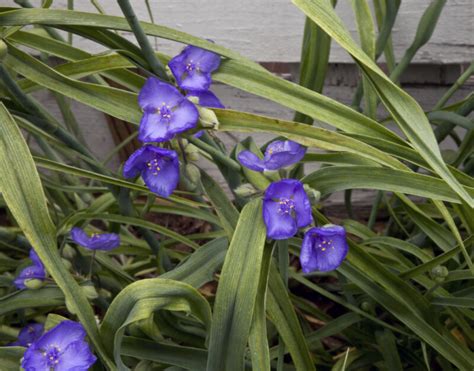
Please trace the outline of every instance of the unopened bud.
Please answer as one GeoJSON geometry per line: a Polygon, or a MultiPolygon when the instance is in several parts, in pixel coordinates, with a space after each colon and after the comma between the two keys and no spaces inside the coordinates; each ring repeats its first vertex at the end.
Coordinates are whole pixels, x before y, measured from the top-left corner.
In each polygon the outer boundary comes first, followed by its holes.
{"type": "Polygon", "coordinates": [[[26,287],[29,289],[34,290],[39,289],[44,286],[44,281],[39,279],[34,279],[25,279],[24,282],[25,287],[26,287]]]}
{"type": "Polygon", "coordinates": [[[217,130],[219,126],[219,123],[216,115],[213,110],[199,106],[197,106],[199,113],[199,120],[201,124],[202,127],[208,128],[212,128],[217,130]]]}
{"type": "Polygon", "coordinates": [[[198,167],[195,165],[189,163],[185,165],[185,172],[186,176],[191,183],[196,185],[199,184],[201,177],[200,171],[198,167]]]}
{"type": "Polygon", "coordinates": [[[83,285],[85,286],[81,286],[81,288],[85,295],[89,300],[93,300],[97,298],[98,298],[99,295],[93,285],[83,285]]]}
{"type": "Polygon", "coordinates": [[[304,184],[304,189],[309,199],[311,204],[314,205],[318,203],[321,197],[321,193],[319,191],[312,188],[307,184],[304,184]]]}
{"type": "Polygon", "coordinates": [[[71,262],[68,260],[64,258],[61,259],[64,265],[68,271],[71,270],[72,266],[71,262]]]}
{"type": "Polygon", "coordinates": [[[246,183],[241,185],[234,190],[234,192],[237,196],[244,197],[249,197],[257,193],[259,191],[252,185],[248,183],[246,183]]]}
{"type": "Polygon", "coordinates": [[[192,144],[188,144],[185,148],[185,153],[187,157],[190,161],[197,161],[199,158],[199,150],[196,146],[192,144]]]}
{"type": "Polygon", "coordinates": [[[448,269],[444,266],[436,266],[438,267],[434,267],[431,271],[431,275],[434,280],[439,283],[443,282],[445,280],[449,273],[448,269]]]}
{"type": "Polygon", "coordinates": [[[74,258],[75,258],[76,254],[77,254],[75,249],[71,246],[67,245],[66,244],[62,250],[62,255],[65,259],[69,259],[70,260],[74,258]]]}
{"type": "Polygon", "coordinates": [[[3,40],[0,40],[0,60],[2,60],[7,56],[8,52],[8,48],[6,44],[3,40]]]}

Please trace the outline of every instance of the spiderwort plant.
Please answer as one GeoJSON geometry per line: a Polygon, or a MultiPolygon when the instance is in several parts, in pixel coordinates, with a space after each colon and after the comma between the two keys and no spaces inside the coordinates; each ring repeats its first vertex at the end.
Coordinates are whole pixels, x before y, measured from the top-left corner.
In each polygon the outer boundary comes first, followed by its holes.
{"type": "Polygon", "coordinates": [[[25,353],[22,362],[22,367],[27,371],[64,371],[68,370],[81,371],[86,371],[95,363],[96,358],[91,351],[89,345],[85,340],[86,332],[81,324],[67,319],[45,333],[28,348],[25,353]]]}
{"type": "Polygon", "coordinates": [[[211,73],[219,67],[220,63],[220,56],[212,52],[190,45],[185,47],[181,53],[169,61],[168,65],[174,76],[178,85],[181,89],[195,92],[208,90],[212,82],[211,73]]]}
{"type": "Polygon", "coordinates": [[[280,139],[269,144],[266,149],[263,160],[249,150],[242,151],[238,155],[239,162],[244,166],[255,171],[276,170],[293,165],[301,160],[304,156],[306,152],[306,148],[297,143],[290,140],[282,141],[280,139]]]}
{"type": "Polygon", "coordinates": [[[291,179],[285,179],[270,184],[265,192],[263,200],[263,216],[267,231],[267,237],[277,240],[287,239],[295,235],[298,229],[308,226],[312,221],[311,207],[310,202],[304,190],[302,183],[297,180],[291,179]]]}
{"type": "Polygon", "coordinates": [[[151,77],[147,79],[139,94],[138,99],[139,104],[143,111],[143,115],[140,124],[138,137],[141,142],[161,142],[170,140],[177,134],[186,131],[195,127],[199,117],[198,111],[194,104],[184,97],[177,88],[169,84],[162,82],[156,78],[151,77]]]}
{"type": "Polygon", "coordinates": [[[334,270],[342,263],[346,256],[348,251],[348,246],[346,238],[346,232],[343,226],[329,224],[324,226],[311,228],[305,234],[300,255],[300,260],[303,273],[309,273],[315,271],[320,271],[324,272],[334,270]]]}
{"type": "Polygon", "coordinates": [[[123,174],[125,178],[132,178],[141,175],[145,183],[150,190],[160,196],[165,197],[169,197],[177,187],[179,180],[179,161],[177,153],[175,151],[158,147],[151,145],[146,145],[133,153],[125,163],[123,169],[123,174]]]}

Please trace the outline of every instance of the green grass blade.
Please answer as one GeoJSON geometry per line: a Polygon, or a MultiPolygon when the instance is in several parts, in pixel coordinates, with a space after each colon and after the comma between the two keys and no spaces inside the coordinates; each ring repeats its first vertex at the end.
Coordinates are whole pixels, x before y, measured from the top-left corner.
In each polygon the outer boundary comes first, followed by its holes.
{"type": "Polygon", "coordinates": [[[266,235],[266,231],[261,214],[261,200],[256,200],[246,205],[242,211],[238,222],[225,259],[217,291],[210,337],[209,342],[209,355],[207,369],[216,371],[233,370],[244,370],[244,357],[249,336],[259,284],[259,280],[254,278],[260,276],[266,235]]]}
{"type": "Polygon", "coordinates": [[[84,293],[65,267],[56,248],[56,232],[47,209],[45,196],[41,186],[41,182],[32,157],[19,129],[4,106],[0,104],[0,153],[0,189],[10,211],[44,264],[49,273],[64,293],[71,308],[78,316],[90,337],[98,353],[105,364],[112,368],[112,363],[106,354],[99,336],[93,311],[84,293]]]}

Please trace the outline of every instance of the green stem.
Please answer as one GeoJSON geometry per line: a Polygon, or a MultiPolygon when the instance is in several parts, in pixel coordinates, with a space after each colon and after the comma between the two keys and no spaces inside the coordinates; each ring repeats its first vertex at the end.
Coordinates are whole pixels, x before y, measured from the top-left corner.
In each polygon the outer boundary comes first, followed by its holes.
{"type": "Polygon", "coordinates": [[[192,136],[188,136],[187,139],[192,144],[211,155],[213,159],[227,166],[233,170],[240,172],[241,171],[241,167],[238,163],[227,156],[217,149],[210,145],[205,143],[201,140],[192,136]]]}
{"type": "Polygon", "coordinates": [[[147,36],[143,30],[138,19],[135,14],[133,8],[128,0],[118,0],[118,3],[137,40],[137,41],[141,48],[145,58],[149,65],[153,73],[157,75],[161,79],[165,81],[169,80],[167,76],[165,68],[159,60],[156,55],[149,41],[147,36]]]}
{"type": "Polygon", "coordinates": [[[451,97],[467,80],[470,76],[474,74],[474,60],[467,69],[461,75],[456,81],[441,98],[437,103],[433,109],[433,111],[435,111],[441,109],[451,97]]]}
{"type": "Polygon", "coordinates": [[[368,222],[368,228],[372,230],[373,227],[377,218],[378,211],[380,207],[380,205],[384,195],[384,191],[378,191],[372,207],[368,222]]]}

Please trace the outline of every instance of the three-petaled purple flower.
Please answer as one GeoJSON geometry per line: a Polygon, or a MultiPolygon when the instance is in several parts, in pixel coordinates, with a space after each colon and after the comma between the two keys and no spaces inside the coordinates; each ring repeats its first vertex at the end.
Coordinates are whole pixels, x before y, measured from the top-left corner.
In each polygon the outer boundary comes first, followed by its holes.
{"type": "Polygon", "coordinates": [[[309,229],[306,233],[304,237],[300,254],[300,260],[303,272],[307,273],[315,271],[330,271],[336,269],[342,262],[346,256],[348,251],[348,246],[346,238],[346,233],[344,227],[330,224],[322,227],[317,227],[309,229]]]}
{"type": "Polygon", "coordinates": [[[211,73],[219,67],[220,63],[220,56],[212,52],[193,46],[189,45],[178,55],[171,59],[168,64],[175,78],[178,85],[181,89],[192,91],[201,91],[208,90],[212,82],[211,73]]]}
{"type": "Polygon", "coordinates": [[[199,116],[198,111],[194,104],[187,99],[173,86],[152,77],[147,79],[139,94],[138,99],[139,104],[144,111],[139,128],[139,134],[138,138],[143,142],[160,142],[169,140],[177,134],[190,129],[196,126],[199,116]]]}
{"type": "Polygon", "coordinates": [[[67,320],[60,323],[44,334],[27,349],[24,355],[21,366],[27,371],[64,371],[68,370],[81,371],[86,371],[95,363],[96,358],[91,351],[89,345],[85,340],[86,332],[81,324],[70,320],[67,320]]]}
{"type": "Polygon", "coordinates": [[[71,237],[73,241],[79,245],[91,250],[102,250],[106,251],[114,249],[120,245],[120,238],[118,234],[112,233],[100,233],[102,234],[95,233],[90,236],[86,234],[84,230],[75,226],[71,231],[71,237]]]}
{"type": "Polygon", "coordinates": [[[32,344],[43,334],[44,330],[44,325],[40,323],[29,323],[24,327],[20,330],[17,341],[10,344],[12,346],[17,346],[28,347],[32,344]]]}
{"type": "Polygon", "coordinates": [[[15,286],[19,289],[24,289],[28,287],[24,284],[29,280],[35,279],[43,282],[46,277],[46,273],[45,268],[35,251],[31,248],[29,255],[30,259],[32,260],[33,264],[28,266],[21,271],[14,281],[15,286]]]}
{"type": "Polygon", "coordinates": [[[286,239],[295,235],[298,229],[309,225],[312,221],[311,207],[310,202],[304,190],[302,183],[297,180],[291,179],[285,179],[269,185],[265,192],[263,200],[263,217],[267,230],[267,236],[277,240],[286,239]]]}
{"type": "Polygon", "coordinates": [[[254,171],[275,170],[292,165],[300,161],[304,156],[306,152],[306,148],[295,142],[288,140],[284,141],[275,141],[267,146],[263,160],[250,151],[246,150],[239,153],[238,158],[239,162],[244,166],[254,171]]]}
{"type": "Polygon", "coordinates": [[[177,187],[179,180],[179,162],[177,153],[175,151],[162,148],[151,145],[146,145],[133,153],[125,163],[123,169],[123,175],[127,178],[134,178],[140,174],[148,188],[153,192],[163,197],[169,197],[177,187]]]}

